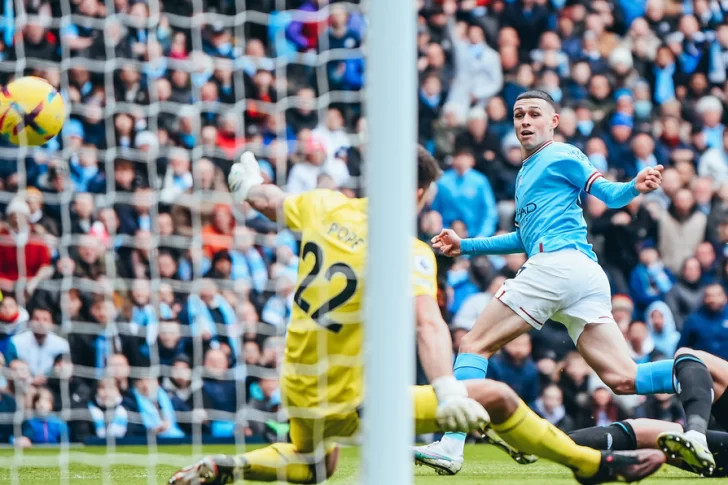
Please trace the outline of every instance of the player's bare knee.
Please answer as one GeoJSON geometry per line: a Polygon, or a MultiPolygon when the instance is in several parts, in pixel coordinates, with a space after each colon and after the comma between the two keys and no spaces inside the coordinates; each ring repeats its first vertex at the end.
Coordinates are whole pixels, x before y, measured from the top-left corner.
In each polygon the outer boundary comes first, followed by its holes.
{"type": "Polygon", "coordinates": [[[499,349],[497,342],[493,342],[480,338],[475,337],[471,331],[462,337],[459,350],[459,353],[465,353],[478,355],[484,358],[491,358],[499,349]]]}
{"type": "Polygon", "coordinates": [[[679,348],[675,353],[675,358],[676,358],[683,355],[692,355],[696,357],[700,358],[701,351],[697,351],[689,348],[679,348]]]}
{"type": "Polygon", "coordinates": [[[492,380],[474,380],[472,381],[467,381],[469,396],[479,402],[488,412],[491,418],[491,421],[497,424],[503,422],[515,412],[519,405],[520,400],[515,392],[508,385],[492,380]]]}
{"type": "Polygon", "coordinates": [[[635,376],[628,376],[614,373],[603,376],[601,376],[605,384],[617,395],[633,395],[636,391],[636,387],[635,376]]]}

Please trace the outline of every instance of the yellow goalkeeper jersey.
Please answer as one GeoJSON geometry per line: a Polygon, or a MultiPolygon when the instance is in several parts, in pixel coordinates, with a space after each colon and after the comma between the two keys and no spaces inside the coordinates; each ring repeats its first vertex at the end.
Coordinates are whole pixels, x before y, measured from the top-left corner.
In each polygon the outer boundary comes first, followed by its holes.
{"type": "MultiPolygon", "coordinates": [[[[290,197],[285,200],[283,212],[286,225],[302,234],[298,277],[294,298],[294,304],[288,329],[282,375],[282,391],[291,417],[312,418],[350,413],[357,410],[363,400],[363,298],[368,226],[367,219],[367,199],[351,199],[338,192],[326,190],[317,190],[290,197]]],[[[429,246],[413,237],[412,294],[401,297],[429,295],[435,298],[437,292],[435,256],[429,246]]],[[[390,322],[395,326],[401,322],[390,322]]]]}

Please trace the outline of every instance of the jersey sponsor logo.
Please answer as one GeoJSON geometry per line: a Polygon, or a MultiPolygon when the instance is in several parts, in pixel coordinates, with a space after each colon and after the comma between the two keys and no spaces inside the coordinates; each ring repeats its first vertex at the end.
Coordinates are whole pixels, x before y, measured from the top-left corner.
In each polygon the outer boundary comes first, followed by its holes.
{"type": "Polygon", "coordinates": [[[530,214],[536,211],[537,207],[536,203],[528,203],[523,206],[516,209],[516,222],[520,225],[524,219],[526,217],[530,214]]]}
{"type": "Polygon", "coordinates": [[[427,257],[419,255],[415,255],[415,269],[420,273],[430,276],[434,274],[435,270],[434,266],[431,261],[427,257]]]}

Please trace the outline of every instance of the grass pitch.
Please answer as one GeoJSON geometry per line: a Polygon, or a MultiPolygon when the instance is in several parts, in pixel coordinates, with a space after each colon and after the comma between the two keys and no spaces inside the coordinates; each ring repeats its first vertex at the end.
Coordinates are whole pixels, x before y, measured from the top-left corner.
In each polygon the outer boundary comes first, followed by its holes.
{"type": "MultiPolygon", "coordinates": [[[[0,484],[19,485],[97,485],[134,485],[163,484],[177,467],[198,457],[191,457],[192,448],[188,446],[158,447],[159,457],[156,474],[151,475],[149,448],[143,447],[117,447],[115,455],[106,455],[105,448],[75,448],[68,451],[69,461],[66,472],[57,466],[60,455],[57,449],[43,449],[27,450],[22,459],[23,466],[12,472],[10,466],[14,463],[13,450],[0,450],[0,484]],[[112,465],[104,470],[101,466],[115,459],[118,464],[112,465]]],[[[501,485],[564,485],[576,483],[565,468],[543,461],[525,466],[517,465],[498,449],[485,445],[469,445],[466,449],[466,465],[456,477],[440,477],[428,468],[417,467],[415,483],[419,485],[476,484],[501,485]]],[[[329,484],[352,485],[358,483],[359,453],[358,448],[345,448],[342,452],[337,472],[329,484]]],[[[651,478],[641,483],[648,485],[682,485],[695,484],[699,478],[688,473],[666,466],[651,478]]],[[[229,446],[205,446],[204,453],[229,453],[234,449],[229,446]]],[[[728,484],[728,479],[710,479],[707,484],[728,484]]]]}

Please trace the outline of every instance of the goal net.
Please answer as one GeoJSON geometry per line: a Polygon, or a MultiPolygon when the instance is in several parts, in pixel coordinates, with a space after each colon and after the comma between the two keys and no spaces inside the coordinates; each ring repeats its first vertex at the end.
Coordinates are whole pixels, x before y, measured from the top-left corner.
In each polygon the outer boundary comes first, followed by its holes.
{"type": "Polygon", "coordinates": [[[364,135],[363,100],[365,19],[360,1],[330,3],[325,0],[4,0],[0,34],[0,84],[24,75],[39,75],[57,87],[66,101],[69,118],[60,137],[41,148],[0,146],[0,206],[3,226],[0,236],[0,323],[0,483],[72,483],[85,479],[110,485],[127,479],[115,465],[140,467],[135,479],[159,484],[176,468],[211,452],[241,453],[250,445],[285,440],[287,431],[277,378],[296,277],[299,250],[297,236],[248,207],[233,207],[225,180],[233,162],[245,149],[257,153],[265,178],[292,192],[331,187],[352,196],[360,194],[361,141],[364,135]]]}

